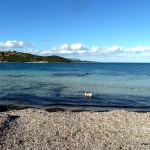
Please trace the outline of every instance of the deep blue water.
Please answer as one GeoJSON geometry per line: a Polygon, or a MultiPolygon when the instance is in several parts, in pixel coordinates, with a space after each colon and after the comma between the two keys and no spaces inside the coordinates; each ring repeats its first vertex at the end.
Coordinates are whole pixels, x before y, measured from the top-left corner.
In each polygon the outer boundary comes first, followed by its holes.
{"type": "Polygon", "coordinates": [[[7,104],[27,106],[46,107],[61,107],[59,106],[68,107],[80,107],[80,105],[82,109],[90,108],[89,109],[97,108],[95,109],[112,107],[115,108],[135,108],[137,109],[142,108],[142,110],[150,110],[150,64],[146,63],[0,63],[0,104],[7,104]],[[92,92],[94,96],[90,99],[85,97],[84,94],[86,92],[92,92]]]}

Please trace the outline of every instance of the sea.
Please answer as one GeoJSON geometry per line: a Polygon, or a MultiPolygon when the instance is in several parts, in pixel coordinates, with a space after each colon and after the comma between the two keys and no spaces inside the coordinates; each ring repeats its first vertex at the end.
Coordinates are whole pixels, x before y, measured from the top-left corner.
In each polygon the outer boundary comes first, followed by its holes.
{"type": "Polygon", "coordinates": [[[66,110],[83,111],[81,110],[103,111],[116,110],[124,109],[134,111],[150,111],[150,63],[0,63],[0,105],[28,106],[42,108],[61,108],[66,110]],[[89,98],[84,95],[85,91],[87,93],[93,93],[93,96],[89,98]]]}

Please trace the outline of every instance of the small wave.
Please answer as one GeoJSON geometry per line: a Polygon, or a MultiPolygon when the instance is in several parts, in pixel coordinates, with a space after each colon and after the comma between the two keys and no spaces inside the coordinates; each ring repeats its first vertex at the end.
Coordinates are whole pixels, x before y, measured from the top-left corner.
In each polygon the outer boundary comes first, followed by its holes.
{"type": "Polygon", "coordinates": [[[15,78],[26,77],[28,75],[5,75],[5,77],[10,77],[15,78]]]}
{"type": "Polygon", "coordinates": [[[52,75],[56,77],[56,76],[60,77],[58,76],[63,77],[68,77],[72,76],[77,77],[81,77],[89,75],[89,73],[82,73],[84,74],[76,73],[55,73],[52,75]]]}

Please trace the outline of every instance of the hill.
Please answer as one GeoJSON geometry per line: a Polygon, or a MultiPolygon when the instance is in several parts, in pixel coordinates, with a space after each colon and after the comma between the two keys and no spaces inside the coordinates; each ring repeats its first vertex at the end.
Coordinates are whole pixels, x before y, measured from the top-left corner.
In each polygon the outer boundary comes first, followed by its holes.
{"type": "Polygon", "coordinates": [[[67,59],[62,57],[53,55],[54,56],[40,56],[27,53],[18,52],[14,51],[7,51],[3,52],[0,52],[0,62],[77,62],[70,59],[67,59]]]}

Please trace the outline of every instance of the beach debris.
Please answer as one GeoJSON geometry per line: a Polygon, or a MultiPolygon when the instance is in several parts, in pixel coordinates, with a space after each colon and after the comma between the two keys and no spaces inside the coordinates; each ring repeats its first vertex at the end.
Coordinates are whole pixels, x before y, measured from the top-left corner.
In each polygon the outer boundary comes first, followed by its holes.
{"type": "Polygon", "coordinates": [[[87,97],[92,97],[93,93],[86,93],[86,92],[83,94],[87,97]]]}

